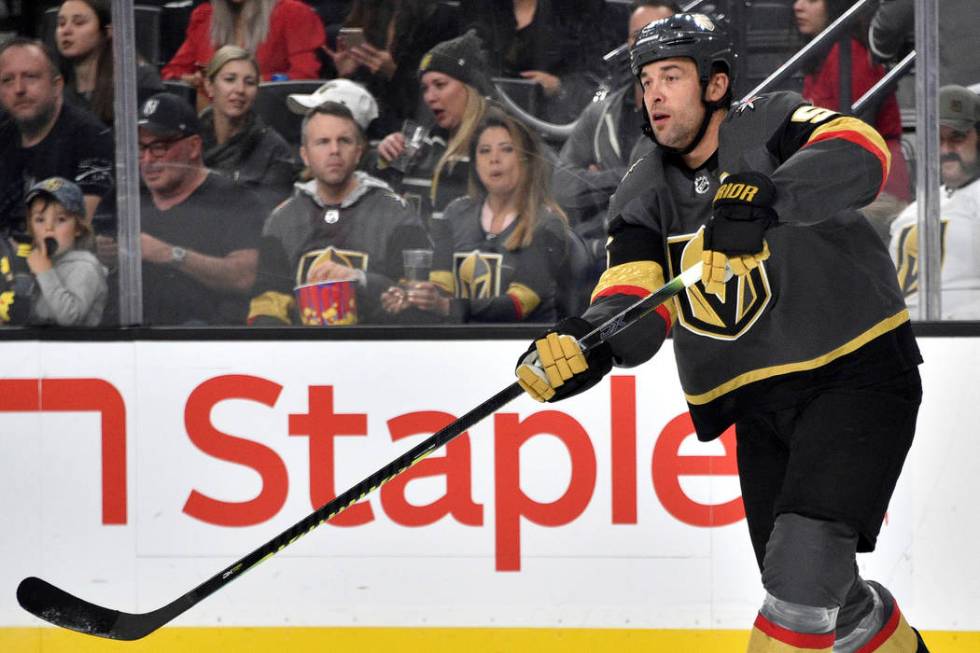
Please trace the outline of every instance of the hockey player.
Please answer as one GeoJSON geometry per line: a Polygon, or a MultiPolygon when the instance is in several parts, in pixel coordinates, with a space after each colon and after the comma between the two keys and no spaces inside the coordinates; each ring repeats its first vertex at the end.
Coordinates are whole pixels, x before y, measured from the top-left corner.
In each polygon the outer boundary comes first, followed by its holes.
{"type": "Polygon", "coordinates": [[[707,442],[735,424],[740,481],[750,534],[766,594],[750,637],[749,652],[832,651],[918,652],[927,650],[886,589],[857,575],[856,552],[873,551],[886,508],[912,440],[922,390],[917,367],[921,359],[888,253],[868,222],[855,210],[873,200],[888,172],[888,150],[878,133],[859,120],[805,104],[798,94],[783,92],[754,97],[729,110],[737,59],[724,26],[702,14],[681,14],[646,25],[631,50],[632,69],[642,85],[650,135],[659,146],[629,169],[610,205],[608,266],[593,292],[591,305],[581,318],[562,320],[520,359],[517,372],[524,390],[540,401],[557,401],[594,385],[614,365],[628,367],[647,361],[660,347],[671,327],[680,379],[699,439],[707,442]],[[705,262],[703,280],[585,355],[574,340],[700,260],[705,262]]]}

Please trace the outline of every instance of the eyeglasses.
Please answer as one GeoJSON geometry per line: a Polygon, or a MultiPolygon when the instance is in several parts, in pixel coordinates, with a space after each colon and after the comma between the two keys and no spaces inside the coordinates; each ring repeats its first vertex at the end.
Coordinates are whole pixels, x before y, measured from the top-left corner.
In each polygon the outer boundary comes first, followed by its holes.
{"type": "Polygon", "coordinates": [[[138,143],[138,152],[141,157],[147,150],[154,157],[160,157],[166,154],[172,147],[176,143],[187,138],[187,136],[178,138],[166,140],[158,140],[147,143],[138,143]]]}

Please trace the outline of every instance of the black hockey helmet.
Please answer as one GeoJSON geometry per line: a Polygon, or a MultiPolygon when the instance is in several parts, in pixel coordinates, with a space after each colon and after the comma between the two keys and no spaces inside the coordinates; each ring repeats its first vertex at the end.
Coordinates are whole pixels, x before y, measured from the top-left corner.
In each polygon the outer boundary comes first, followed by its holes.
{"type": "MultiPolygon", "coordinates": [[[[702,98],[705,114],[697,133],[689,145],[683,148],[670,148],[658,143],[665,151],[682,155],[693,151],[704,137],[712,115],[716,109],[728,109],[734,96],[737,55],[725,23],[720,19],[697,13],[681,13],[649,23],[642,28],[630,51],[631,71],[639,79],[643,67],[650,63],[670,58],[681,57],[692,59],[698,69],[700,85],[703,93],[716,65],[722,67],[727,74],[729,80],[728,89],[724,97],[717,101],[707,102],[702,98]]],[[[644,133],[656,143],[656,138],[647,115],[643,129],[644,133]]]]}
{"type": "Polygon", "coordinates": [[[708,82],[715,64],[722,65],[729,78],[729,96],[731,96],[736,74],[736,64],[738,57],[725,24],[720,20],[701,13],[681,13],[649,23],[642,28],[630,52],[632,74],[638,78],[643,67],[652,62],[675,57],[684,57],[693,59],[698,69],[702,87],[708,82]]]}

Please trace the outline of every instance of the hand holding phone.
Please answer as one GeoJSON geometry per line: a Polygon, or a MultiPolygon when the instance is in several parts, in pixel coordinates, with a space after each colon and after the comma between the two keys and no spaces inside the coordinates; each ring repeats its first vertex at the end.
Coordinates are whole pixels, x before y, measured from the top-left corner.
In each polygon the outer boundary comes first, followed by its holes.
{"type": "Polygon", "coordinates": [[[338,48],[342,50],[346,50],[363,45],[365,41],[364,32],[362,28],[341,28],[338,35],[338,48]]]}

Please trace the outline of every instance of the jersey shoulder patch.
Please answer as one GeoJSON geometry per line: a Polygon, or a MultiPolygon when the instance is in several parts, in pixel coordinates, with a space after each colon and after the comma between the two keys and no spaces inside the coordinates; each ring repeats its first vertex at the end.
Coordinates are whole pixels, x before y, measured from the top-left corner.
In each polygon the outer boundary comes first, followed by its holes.
{"type": "Polygon", "coordinates": [[[738,123],[761,120],[768,124],[781,122],[784,117],[790,115],[802,105],[810,105],[799,93],[787,91],[778,91],[759,95],[747,98],[733,105],[726,117],[726,122],[738,123]]]}

